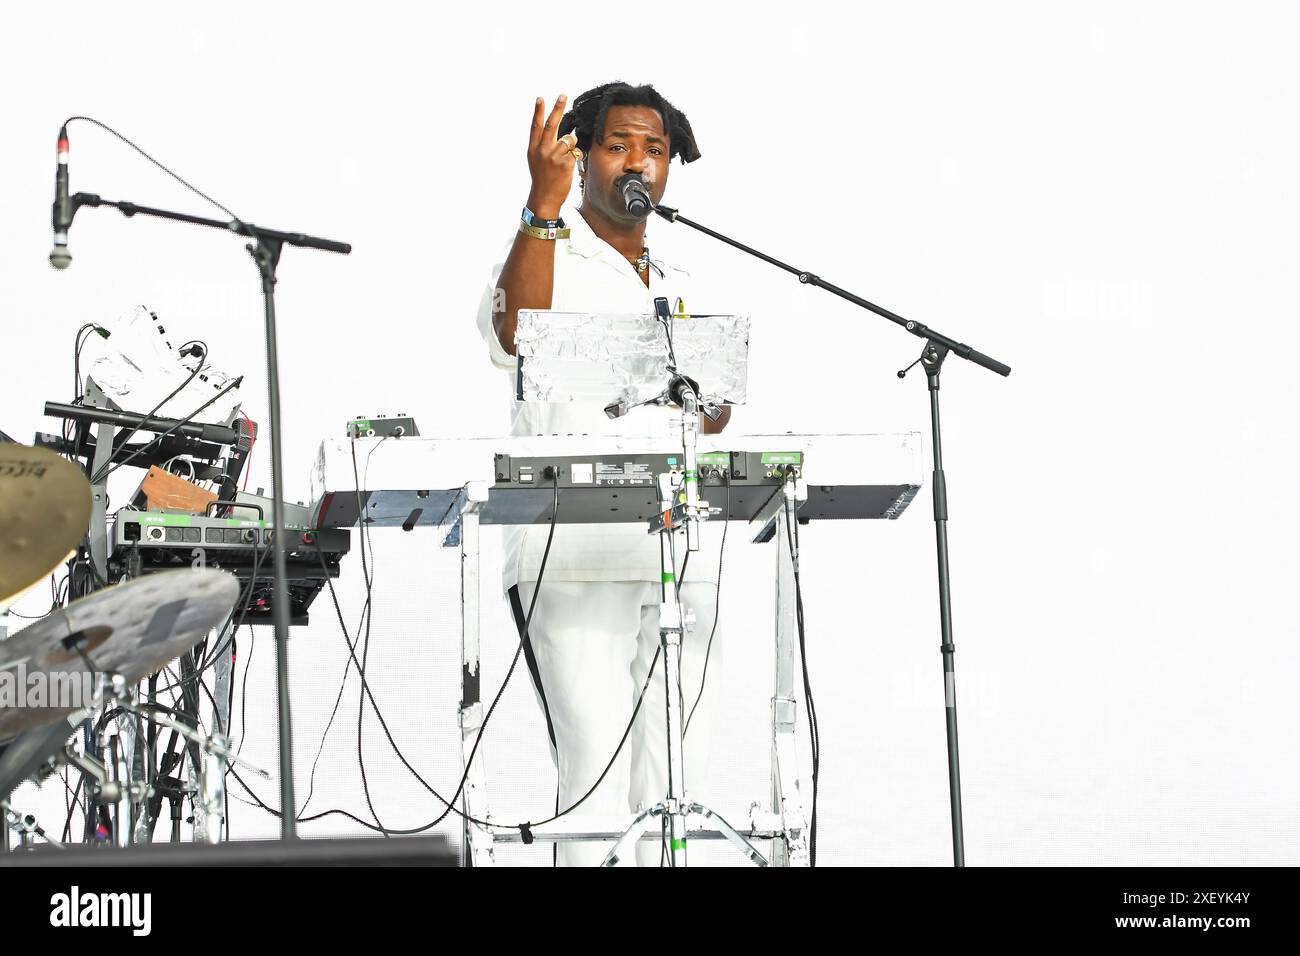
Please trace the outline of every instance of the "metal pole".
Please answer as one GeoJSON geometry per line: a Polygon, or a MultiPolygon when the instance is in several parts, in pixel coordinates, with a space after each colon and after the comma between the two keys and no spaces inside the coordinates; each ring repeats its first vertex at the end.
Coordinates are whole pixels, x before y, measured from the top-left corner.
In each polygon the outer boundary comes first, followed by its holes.
{"type": "Polygon", "coordinates": [[[272,473],[273,527],[273,616],[275,632],[281,822],[281,838],[287,840],[296,838],[296,806],[293,775],[290,694],[288,674],[289,602],[286,574],[280,396],[274,298],[275,272],[281,247],[278,241],[259,240],[256,246],[248,246],[261,272],[265,306],[266,344],[272,473]]]}
{"type": "Polygon", "coordinates": [[[923,355],[922,361],[926,368],[930,396],[934,468],[932,488],[936,537],[945,697],[946,727],[954,867],[965,866],[962,818],[954,657],[955,647],[953,642],[947,532],[947,508],[946,485],[942,462],[939,404],[939,374],[947,349],[931,346],[923,355]]]}

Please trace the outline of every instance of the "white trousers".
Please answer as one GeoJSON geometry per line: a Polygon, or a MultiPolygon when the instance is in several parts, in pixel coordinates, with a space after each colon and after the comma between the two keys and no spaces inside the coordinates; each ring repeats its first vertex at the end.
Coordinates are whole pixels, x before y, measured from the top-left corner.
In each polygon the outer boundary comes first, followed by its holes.
{"type": "MultiPolygon", "coordinates": [[[[660,584],[647,582],[543,582],[529,630],[539,694],[549,717],[561,810],[574,804],[594,785],[616,751],[661,643],[659,632],[660,584]]],[[[604,780],[573,814],[624,815],[662,801],[668,786],[665,667],[661,651],[631,733],[604,780]]],[[[696,617],[682,644],[682,691],[688,715],[700,691],[709,637],[714,625],[717,589],[713,583],[684,584],[680,589],[681,601],[696,617]]],[[[721,673],[719,632],[709,655],[707,688],[690,723],[685,750],[685,786],[700,788],[708,759],[709,701],[718,694],[721,673]]],[[[561,843],[557,854],[560,865],[599,865],[613,843],[561,843]]],[[[535,591],[534,582],[519,582],[515,615],[520,625],[535,591]]],[[[642,842],[637,847],[638,865],[659,865],[661,850],[659,842],[642,842]]]]}

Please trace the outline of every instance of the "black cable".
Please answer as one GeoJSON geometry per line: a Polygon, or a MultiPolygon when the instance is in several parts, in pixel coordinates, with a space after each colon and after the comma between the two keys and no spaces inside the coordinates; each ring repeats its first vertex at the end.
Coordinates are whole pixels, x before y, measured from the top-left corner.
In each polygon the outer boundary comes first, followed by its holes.
{"type": "Polygon", "coordinates": [[[656,316],[664,327],[666,336],[669,360],[674,374],[678,371],[677,362],[674,351],[672,330],[671,325],[672,319],[671,315],[667,318],[659,317],[656,309],[656,316]]]}
{"type": "Polygon", "coordinates": [[[66,126],[75,121],[82,121],[90,123],[108,132],[123,142],[175,180],[223,212],[236,222],[240,222],[239,218],[225,206],[195,187],[163,164],[122,134],[100,121],[91,117],[77,115],[68,118],[63,125],[66,126]]]}
{"type": "MultiPolygon", "coordinates": [[[[362,653],[358,671],[363,680],[368,657],[373,609],[373,549],[369,566],[366,559],[367,533],[367,521],[362,505],[362,481],[358,473],[355,438],[350,444],[350,448],[358,513],[358,523],[363,574],[366,585],[366,597],[363,613],[365,624],[364,639],[358,633],[358,640],[362,642],[362,653]]],[[[366,692],[363,686],[358,693],[357,742],[357,756],[365,799],[378,828],[387,838],[387,833],[373,805],[364,762],[362,739],[366,692]]],[[[367,473],[369,460],[367,456],[367,473]]],[[[375,445],[381,444],[386,438],[375,445]]]]}
{"type": "MultiPolygon", "coordinates": [[[[409,763],[393,739],[386,721],[373,696],[355,652],[356,644],[348,633],[336,592],[322,553],[318,551],[318,558],[326,572],[326,581],[331,597],[349,652],[350,666],[355,666],[359,674],[362,691],[368,698],[392,749],[402,763],[423,786],[442,803],[446,806],[452,806],[449,802],[433,789],[409,763]]],[[[391,834],[417,833],[429,829],[439,821],[411,830],[402,830],[387,828],[382,829],[391,834]]],[[[320,818],[333,810],[311,817],[296,817],[299,821],[304,822],[320,818]]],[[[372,830],[381,831],[369,824],[363,824],[372,830]]],[[[351,814],[344,814],[356,820],[351,814]]],[[[471,820],[471,822],[481,823],[481,821],[471,820]]]]}
{"type": "Polygon", "coordinates": [[[235,680],[237,675],[238,657],[237,630],[232,636],[230,644],[230,654],[231,668],[229,684],[227,695],[227,726],[226,735],[229,739],[233,731],[234,713],[234,696],[235,680]]]}
{"type": "MultiPolygon", "coordinates": [[[[80,806],[84,815],[86,811],[78,792],[74,791],[69,780],[69,768],[65,765],[62,777],[65,788],[65,805],[68,810],[62,837],[63,842],[70,842],[71,832],[71,823],[74,812],[80,806]]],[[[80,780],[78,788],[80,790],[80,780]]]]}
{"type": "MultiPolygon", "coordinates": [[[[309,779],[309,789],[307,797],[298,812],[300,814],[305,813],[314,793],[314,781],[319,761],[322,754],[329,733],[336,717],[351,670],[351,660],[345,660],[345,671],[331,713],[319,744],[317,753],[314,759],[309,779]]],[[[349,637],[345,633],[345,638],[351,650],[352,645],[349,637]]],[[[324,567],[323,554],[320,559],[324,567]]],[[[301,821],[302,817],[298,815],[297,820],[301,821]]],[[[328,576],[328,567],[324,568],[328,576]]]]}
{"type": "MultiPolygon", "coordinates": [[[[195,665],[192,675],[173,676],[173,682],[158,689],[162,692],[185,692],[187,687],[195,683],[201,683],[203,676],[208,669],[214,666],[226,648],[231,645],[251,606],[251,599],[257,580],[257,572],[267,549],[264,545],[255,548],[255,558],[248,586],[242,599],[243,607],[229,639],[222,643],[221,642],[235,615],[235,610],[240,604],[239,598],[216,636],[217,649],[208,653],[206,646],[203,658],[195,665]]],[[[244,681],[246,687],[247,673],[246,669],[244,681]]]]}
{"type": "Polygon", "coordinates": [[[260,567],[268,549],[268,544],[254,544],[254,558],[249,580],[242,599],[243,607],[228,640],[222,641],[235,616],[235,609],[241,604],[238,599],[220,628],[214,642],[215,649],[208,648],[205,643],[204,654],[194,674],[189,678],[181,677],[181,685],[190,680],[199,679],[210,667],[214,666],[220,656],[233,641],[251,607],[252,596],[256,586],[260,567]]]}
{"type": "Polygon", "coordinates": [[[242,747],[247,734],[246,708],[248,696],[247,691],[247,682],[253,653],[255,646],[255,631],[250,626],[249,637],[249,645],[240,692],[241,700],[240,738],[236,753],[237,757],[242,751],[242,747]]]}
{"type": "MultiPolygon", "coordinates": [[[[320,741],[309,778],[309,789],[307,798],[298,810],[298,814],[305,813],[314,793],[314,781],[319,761],[322,755],[328,736],[336,717],[350,674],[352,666],[352,660],[345,660],[345,668],[331,713],[320,741]]],[[[363,576],[365,573],[364,551],[368,536],[365,531],[362,519],[364,513],[360,495],[360,485],[364,482],[358,482],[357,493],[358,521],[360,544],[362,549],[363,569],[363,576]]],[[[367,580],[367,599],[363,607],[362,614],[357,626],[359,634],[361,628],[365,625],[369,611],[372,592],[368,575],[367,580]]],[[[350,652],[354,651],[354,645],[346,630],[346,626],[340,621],[350,652]]],[[[329,581],[329,570],[321,555],[321,565],[329,581]]],[[[369,455],[367,455],[366,474],[368,474],[369,455]]],[[[356,473],[354,453],[354,482],[356,473]]],[[[373,558],[373,545],[370,552],[373,558]]],[[[384,438],[375,447],[384,442],[384,438]]]]}
{"type": "MultiPolygon", "coordinates": [[[[374,609],[373,594],[373,585],[376,569],[370,524],[359,520],[358,524],[364,558],[365,551],[369,550],[369,571],[366,578],[367,595],[365,606],[365,636],[359,673],[364,674],[368,661],[374,609]]],[[[365,774],[362,744],[362,731],[365,707],[364,692],[359,691],[358,698],[357,749],[358,761],[362,771],[363,788],[373,815],[374,809],[370,802],[370,796],[365,774]]],[[[368,470],[372,456],[389,437],[384,436],[368,450],[357,489],[360,520],[360,495],[368,485],[368,470]]],[[[356,475],[355,438],[351,445],[354,473],[354,480],[356,475]]],[[[375,813],[376,825],[383,825],[375,813]]]]}
{"type": "Polygon", "coordinates": [[[717,630],[721,602],[720,598],[723,563],[727,535],[730,524],[730,477],[724,474],[723,479],[726,490],[726,502],[723,513],[724,523],[719,552],[718,577],[715,596],[715,615],[706,650],[699,691],[683,728],[683,739],[688,732],[692,718],[703,696],[712,646],[717,630]]]}
{"type": "Polygon", "coordinates": [[[505,677],[485,715],[468,757],[465,761],[465,768],[455,793],[447,805],[447,809],[435,819],[434,825],[440,823],[454,808],[454,804],[461,796],[484,732],[517,666],[526,642],[530,641],[530,629],[533,616],[541,590],[543,578],[558,520],[559,499],[558,470],[552,473],[553,489],[553,504],[550,525],[534,590],[520,635],[520,641],[505,677]]]}
{"type": "MultiPolygon", "coordinates": [[[[200,680],[197,685],[203,690],[212,706],[218,725],[218,733],[221,733],[220,727],[221,723],[220,711],[214,695],[204,682],[200,680]]],[[[223,773],[223,786],[226,779],[233,770],[234,762],[227,757],[224,761],[225,769],[223,773]]],[[[222,812],[222,823],[226,832],[226,841],[230,840],[229,819],[229,812],[222,812]]],[[[203,721],[196,705],[194,716],[205,737],[210,737],[203,725],[203,721]]],[[[192,810],[194,805],[194,795],[191,794],[191,804],[192,810]]],[[[201,768],[196,765],[195,770],[196,774],[201,772],[201,768]]],[[[192,762],[195,757],[191,756],[192,762]]]]}
{"type": "MultiPolygon", "coordinates": [[[[446,810],[434,822],[434,826],[454,810],[454,801],[458,799],[467,779],[469,770],[488,722],[500,699],[519,660],[525,641],[529,639],[531,622],[539,594],[558,516],[558,473],[553,479],[554,497],[551,524],[543,554],[534,591],[521,633],[520,646],[516,651],[507,675],[486,714],[466,764],[466,768],[456,792],[446,810]]],[[[596,781],[581,797],[570,806],[541,821],[529,821],[514,827],[520,829],[549,824],[574,811],[588,799],[602,783],[619,756],[634,726],[662,649],[657,648],[631,716],[617,747],[596,781]]],[[[456,809],[457,814],[472,822],[479,823],[456,809]]]]}
{"type": "MultiPolygon", "coordinates": [[[[540,822],[508,825],[513,829],[521,829],[553,822],[574,810],[590,796],[605,778],[615,762],[634,724],[650,680],[657,665],[659,651],[658,650],[649,670],[639,698],[619,745],[610,760],[592,788],[571,806],[540,822]]],[[[504,826],[477,819],[462,812],[435,791],[406,763],[405,759],[388,733],[389,742],[398,756],[422,785],[450,810],[467,821],[482,826],[504,826]]],[[[298,822],[311,822],[332,815],[341,815],[374,832],[381,832],[377,827],[344,810],[332,809],[311,816],[298,818],[298,822]]],[[[260,808],[279,818],[281,813],[268,805],[255,794],[232,767],[228,770],[260,808]]],[[[435,821],[420,827],[405,829],[384,828],[389,835],[412,835],[429,830],[445,817],[445,812],[435,821]]],[[[387,726],[367,686],[366,693],[387,734],[387,726]]],[[[349,641],[349,647],[353,646],[349,641]]]]}
{"type": "Polygon", "coordinates": [[[6,611],[9,615],[26,620],[41,620],[53,613],[58,609],[58,605],[53,605],[49,610],[39,615],[27,615],[11,610],[6,611]]]}
{"type": "Polygon", "coordinates": [[[542,821],[530,822],[528,826],[537,826],[549,824],[572,812],[592,795],[607,775],[620,753],[634,725],[650,681],[654,673],[662,648],[658,648],[650,666],[632,714],[617,748],[605,768],[590,789],[571,806],[542,821]]]}
{"type": "MultiPolygon", "coordinates": [[[[388,829],[382,831],[373,825],[346,811],[339,809],[331,809],[309,817],[298,818],[298,822],[311,822],[332,815],[341,815],[374,832],[383,832],[388,834],[411,835],[421,832],[429,827],[408,830],[388,829]]],[[[278,818],[282,816],[281,812],[266,804],[247,784],[232,766],[228,772],[253,799],[254,803],[244,800],[233,794],[229,795],[247,805],[255,805],[272,815],[278,818]]]]}
{"type": "MultiPolygon", "coordinates": [[[[105,479],[113,473],[178,429],[191,421],[194,417],[207,408],[228,392],[242,384],[242,375],[229,383],[197,409],[157,436],[151,441],[143,445],[122,461],[115,464],[106,465],[102,475],[97,478],[92,478],[92,484],[105,479]]],[[[181,387],[188,383],[188,379],[181,387]]]]}
{"type": "MultiPolygon", "coordinates": [[[[108,335],[107,330],[95,323],[85,323],[78,329],[74,339],[74,391],[71,404],[76,405],[82,404],[84,396],[80,373],[80,353],[92,332],[97,332],[105,337],[108,335]]],[[[77,438],[72,451],[67,456],[70,461],[75,461],[79,455],[82,432],[82,427],[65,418],[62,425],[62,434],[65,441],[70,440],[70,429],[76,429],[77,438]]]]}
{"type": "MultiPolygon", "coordinates": [[[[73,803],[69,806],[63,833],[64,842],[70,841],[71,822],[73,813],[80,804],[83,813],[88,817],[89,813],[77,792],[72,791],[67,779],[67,768],[65,767],[63,779],[65,786],[73,798],[73,803]]],[[[135,712],[119,707],[112,707],[103,713],[93,727],[93,737],[97,740],[107,722],[116,717],[135,712]]],[[[178,717],[190,716],[175,708],[148,702],[142,702],[136,705],[140,709],[174,714],[178,717]]],[[[85,770],[77,766],[81,776],[77,790],[82,790],[84,785],[89,799],[90,780],[85,770]]],[[[80,842],[87,842],[89,834],[88,829],[84,829],[80,842]]],[[[163,726],[154,721],[150,721],[151,725],[163,726]]]]}
{"type": "MultiPolygon", "coordinates": [[[[231,694],[231,706],[226,721],[222,721],[216,698],[203,679],[204,672],[218,662],[228,645],[232,647],[252,603],[252,593],[257,583],[257,571],[266,552],[265,545],[253,547],[253,562],[252,571],[243,600],[243,608],[239,614],[239,619],[225,644],[221,644],[221,640],[234,617],[235,611],[233,606],[216,638],[217,649],[209,653],[206,645],[204,649],[204,656],[190,668],[194,671],[189,675],[173,676],[173,683],[160,688],[162,692],[175,691],[188,704],[192,704],[192,714],[185,710],[173,711],[178,714],[192,715],[199,726],[203,726],[203,718],[199,712],[199,701],[194,688],[201,687],[212,703],[213,716],[217,718],[217,732],[222,735],[226,734],[224,724],[229,723],[234,711],[233,699],[234,691],[234,674],[231,674],[230,690],[231,694]]],[[[244,685],[242,728],[242,734],[247,734],[247,706],[248,664],[244,665],[244,685]]],[[[195,762],[196,744],[187,740],[181,754],[187,754],[191,762],[195,762]]],[[[222,821],[226,828],[226,839],[230,839],[230,814],[226,813],[222,821]]],[[[226,774],[230,773],[233,762],[226,761],[226,774]]],[[[243,750],[243,740],[240,736],[238,755],[239,750],[243,750]]],[[[168,669],[168,674],[172,674],[172,670],[168,669]]],[[[179,766],[175,770],[179,775],[179,766]]],[[[235,606],[240,605],[237,599],[235,606]]],[[[194,773],[198,773],[197,766],[194,773]]]]}
{"type": "MultiPolygon", "coordinates": [[[[297,822],[311,822],[332,815],[344,816],[369,830],[390,835],[409,835],[423,832],[431,828],[434,823],[411,829],[379,828],[346,811],[339,809],[332,809],[310,816],[296,816],[297,822]]],[[[449,805],[410,765],[393,740],[385,720],[372,695],[363,674],[361,674],[362,686],[371,703],[390,743],[398,757],[419,782],[445,805],[449,805]]],[[[355,655],[355,644],[348,634],[336,593],[326,567],[329,590],[349,651],[351,665],[357,667],[359,674],[361,669],[355,655]]],[[[232,766],[228,770],[260,808],[277,817],[281,817],[281,812],[267,805],[247,784],[232,766]]],[[[466,818],[481,825],[490,825],[483,821],[466,818]]],[[[323,566],[323,554],[317,552],[323,566]]]]}
{"type": "MultiPolygon", "coordinates": [[[[684,700],[682,686],[682,664],[687,636],[687,630],[685,618],[685,610],[681,601],[681,578],[678,574],[675,551],[675,535],[670,530],[669,535],[669,551],[673,574],[674,592],[679,622],[678,691],[679,699],[677,703],[680,713],[684,713],[684,700]]],[[[667,676],[665,674],[665,701],[666,705],[665,720],[667,720],[668,697],[667,676]]],[[[689,548],[683,563],[683,570],[688,560],[689,548]]],[[[671,763],[668,768],[671,776],[671,763]]]]}
{"type": "Polygon", "coordinates": [[[258,575],[261,563],[268,549],[266,545],[254,545],[254,560],[246,587],[241,588],[241,592],[210,645],[206,637],[193,649],[199,653],[195,675],[180,679],[185,683],[201,676],[209,669],[215,666],[227,649],[233,646],[238,631],[251,607],[252,596],[256,588],[258,575]],[[239,618],[229,636],[226,636],[238,610],[239,618]]]}
{"type": "MultiPolygon", "coordinates": [[[[231,634],[230,643],[230,661],[229,684],[227,695],[226,726],[224,732],[220,730],[221,721],[220,710],[216,707],[214,694],[209,693],[209,698],[213,701],[214,711],[218,724],[219,732],[224,734],[228,746],[231,741],[234,715],[234,690],[237,671],[238,653],[237,642],[238,626],[231,634]]],[[[222,813],[222,824],[225,830],[225,840],[229,843],[230,837],[229,813],[222,813]]],[[[218,655],[214,655],[213,661],[214,665],[222,658],[218,655]]],[[[225,775],[223,771],[223,786],[224,788],[225,775]]],[[[233,761],[227,761],[227,767],[233,761]]],[[[250,597],[252,588],[250,583],[250,597]]],[[[245,678],[248,673],[245,669],[245,678]]]]}
{"type": "MultiPolygon", "coordinates": [[[[205,366],[201,359],[184,381],[146,413],[142,416],[147,419],[152,417],[169,401],[182,391],[198,376],[205,366]]],[[[114,447],[125,448],[127,443],[139,430],[141,425],[137,424],[130,427],[125,434],[114,439],[114,447]]],[[[113,469],[108,468],[111,461],[91,477],[91,484],[95,484],[107,476],[113,469]]],[[[133,455],[124,460],[122,464],[139,454],[141,450],[137,450],[133,455]]]]}
{"type": "MultiPolygon", "coordinates": [[[[349,636],[333,584],[327,568],[326,581],[349,652],[351,666],[357,667],[363,690],[395,754],[416,780],[446,808],[435,820],[423,826],[405,829],[379,828],[342,809],[333,809],[310,816],[297,818],[299,822],[309,822],[333,815],[341,815],[374,832],[381,832],[391,835],[409,835],[427,831],[442,822],[448,814],[453,813],[470,823],[485,827],[499,827],[507,825],[481,820],[463,812],[454,805],[461,795],[482,736],[518,662],[535,608],[548,559],[555,526],[558,522],[558,476],[553,480],[554,501],[550,529],[538,573],[536,585],[522,631],[520,645],[504,680],[485,716],[466,764],[466,769],[451,800],[444,798],[412,767],[396,744],[355,655],[355,644],[349,636]]],[[[590,797],[603,781],[619,756],[634,725],[659,659],[660,649],[656,651],[636,704],[617,748],[592,787],[573,804],[542,821],[508,825],[512,829],[524,829],[553,822],[572,812],[590,797]]],[[[252,791],[232,767],[230,772],[260,808],[277,817],[282,813],[268,805],[252,791]]],[[[323,553],[317,555],[324,566],[323,553]]]]}
{"type": "MultiPolygon", "coordinates": [[[[819,785],[820,753],[820,738],[815,706],[812,693],[807,662],[804,617],[801,592],[801,584],[798,560],[797,519],[788,496],[784,505],[786,512],[786,533],[791,555],[796,602],[796,617],[802,670],[805,705],[808,717],[812,766],[812,801],[809,822],[809,866],[816,866],[817,805],[819,785]]],[[[793,472],[788,472],[786,481],[793,479],[793,472]]]]}
{"type": "MultiPolygon", "coordinates": [[[[66,575],[53,590],[53,596],[50,608],[46,611],[39,615],[28,615],[17,612],[11,609],[6,613],[25,620],[42,620],[62,608],[64,602],[61,596],[64,586],[68,580],[66,575]]],[[[52,583],[54,579],[53,573],[51,579],[52,583]]]]}
{"type": "MultiPolygon", "coordinates": [[[[668,824],[666,815],[661,815],[661,853],[659,866],[663,868],[666,860],[669,867],[675,867],[675,862],[672,857],[667,851],[667,836],[668,824]]],[[[675,593],[679,610],[681,605],[680,596],[680,589],[684,581],[691,552],[688,550],[683,560],[680,572],[674,572],[675,593]]],[[[675,358],[672,353],[672,343],[671,332],[668,330],[668,340],[670,359],[675,366],[675,358]]],[[[675,567],[675,546],[670,536],[670,553],[672,561],[675,567]]],[[[679,708],[682,704],[680,695],[681,689],[679,684],[679,708]]],[[[682,634],[683,645],[686,636],[684,627],[682,634]]],[[[707,649],[706,651],[705,669],[707,670],[707,649]]],[[[712,640],[712,634],[708,646],[711,648],[712,640]]],[[[716,604],[715,606],[715,630],[716,628],[716,604]]],[[[724,525],[724,544],[725,540],[725,523],[724,525]]],[[[666,332],[669,324],[665,323],[666,332]]],[[[684,739],[686,727],[683,731],[684,739]]],[[[690,726],[688,720],[686,726],[690,726]]]]}
{"type": "MultiPolygon", "coordinates": [[[[85,323],[78,329],[74,341],[74,402],[80,401],[83,396],[82,383],[79,368],[79,361],[80,353],[92,333],[97,333],[107,338],[105,329],[96,323],[85,323]]],[[[65,438],[66,436],[66,421],[65,423],[65,438]]]]}
{"type": "MultiPolygon", "coordinates": [[[[410,766],[393,740],[391,734],[365,679],[364,674],[360,674],[363,688],[395,752],[420,783],[445,806],[446,810],[428,825],[408,831],[388,830],[392,833],[421,832],[439,824],[448,814],[453,812],[470,822],[483,826],[493,825],[462,812],[454,805],[462,791],[483,733],[516,667],[527,636],[540,591],[558,518],[559,495],[558,490],[558,475],[553,480],[554,499],[550,527],[539,570],[536,584],[514,659],[481,725],[456,792],[449,801],[432,789],[410,766]]],[[[542,823],[552,822],[573,811],[591,795],[604,779],[616,761],[631,731],[659,656],[657,650],[636,705],[618,746],[595,784],[573,805],[557,812],[542,823]]],[[[327,576],[332,598],[354,665],[356,661],[343,619],[332,584],[332,580],[327,576]]],[[[530,822],[516,828],[538,825],[530,822]]]]}

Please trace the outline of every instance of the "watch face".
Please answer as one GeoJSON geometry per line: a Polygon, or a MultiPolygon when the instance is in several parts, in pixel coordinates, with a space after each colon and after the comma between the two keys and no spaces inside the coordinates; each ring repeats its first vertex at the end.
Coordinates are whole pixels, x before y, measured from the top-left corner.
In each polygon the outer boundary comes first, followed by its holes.
{"type": "Polygon", "coordinates": [[[530,209],[524,207],[522,218],[526,225],[544,228],[563,228],[564,223],[561,217],[553,221],[540,219],[535,216],[530,209]]]}

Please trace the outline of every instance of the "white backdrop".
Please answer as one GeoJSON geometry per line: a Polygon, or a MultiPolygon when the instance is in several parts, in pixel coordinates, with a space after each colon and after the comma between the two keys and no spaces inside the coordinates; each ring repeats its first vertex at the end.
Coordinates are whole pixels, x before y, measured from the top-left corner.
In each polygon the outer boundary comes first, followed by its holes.
{"type": "MultiPolygon", "coordinates": [[[[426,434],[487,435],[505,432],[505,391],[472,327],[477,297],[528,191],[524,151],[532,101],[618,79],[653,83],[690,116],[705,158],[671,173],[668,203],[1012,364],[1006,381],[954,358],[943,391],[968,861],[987,864],[1300,863],[1300,773],[1295,762],[1297,633],[1289,586],[1295,576],[1296,310],[1300,76],[1294,53],[1300,17],[1294,3],[662,4],[637,10],[518,3],[457,8],[373,3],[92,4],[67,3],[8,5],[0,16],[0,222],[0,427],[21,439],[55,427],[41,403],[68,399],[73,330],[146,304],[183,333],[204,338],[218,367],[249,374],[245,410],[266,419],[260,299],[255,268],[237,240],[216,232],[85,209],[72,230],[73,267],[60,274],[46,266],[55,133],[66,115],[87,113],[116,127],[249,221],[352,241],[351,257],[287,249],[279,289],[287,492],[302,499],[315,446],[355,414],[410,412],[426,434]]],[[[928,488],[900,521],[868,527],[809,526],[804,537],[811,677],[823,723],[821,850],[824,863],[944,864],[950,857],[933,537],[928,488]]],[[[920,343],[882,321],[679,227],[653,223],[650,247],[723,278],[754,317],[751,404],[734,415],[736,431],[927,431],[924,378],[896,379],[920,343]]],[[[455,561],[430,533],[378,533],[370,679],[404,752],[440,791],[455,784],[455,561]]],[[[770,556],[733,537],[724,574],[714,778],[694,794],[737,818],[765,794],[767,696],[770,692],[770,556]]],[[[521,670],[486,735],[490,783],[501,819],[544,817],[554,795],[541,718],[521,670]]],[[[344,669],[341,634],[324,600],[291,642],[300,800],[344,669]]],[[[220,215],[101,131],[72,127],[72,188],[207,215],[220,215]]],[[[427,824],[437,805],[393,758],[371,715],[364,740],[375,808],[390,828],[427,824]]],[[[368,819],[357,772],[355,678],[321,756],[311,810],[341,807],[368,819]]],[[[259,629],[249,669],[247,758],[275,765],[271,631],[259,629]]],[[[485,653],[487,692],[495,690],[514,646],[502,606],[485,653]]],[[[364,591],[355,547],[339,587],[351,631],[364,591]]],[[[275,834],[273,818],[236,802],[235,837],[275,834]]],[[[18,794],[61,819],[61,787],[18,794]]],[[[311,836],[361,831],[336,815],[302,827],[311,836]]],[[[250,487],[270,484],[266,445],[258,446],[250,487]]],[[[549,863],[546,849],[502,854],[513,862],[549,863]]]]}

